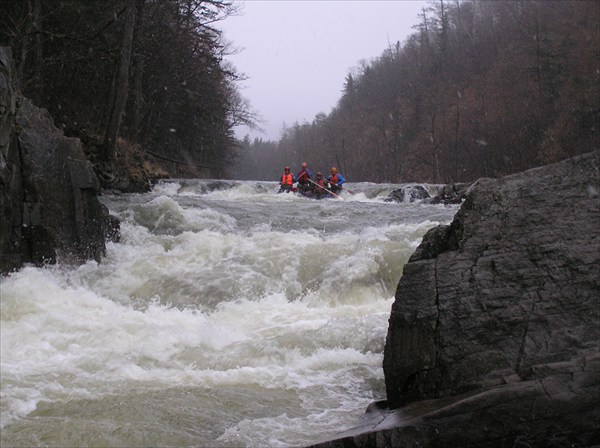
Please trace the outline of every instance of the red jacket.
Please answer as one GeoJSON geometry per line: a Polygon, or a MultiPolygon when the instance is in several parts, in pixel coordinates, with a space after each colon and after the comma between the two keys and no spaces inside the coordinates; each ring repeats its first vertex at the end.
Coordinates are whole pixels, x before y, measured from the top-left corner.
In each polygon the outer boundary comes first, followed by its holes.
{"type": "Polygon", "coordinates": [[[302,182],[307,182],[310,177],[311,177],[310,172],[306,169],[304,169],[300,171],[297,176],[297,182],[304,183],[302,182]]]}
{"type": "Polygon", "coordinates": [[[321,178],[322,179],[317,179],[315,183],[317,184],[315,187],[315,192],[321,194],[326,192],[325,187],[326,187],[325,180],[321,178]]]}

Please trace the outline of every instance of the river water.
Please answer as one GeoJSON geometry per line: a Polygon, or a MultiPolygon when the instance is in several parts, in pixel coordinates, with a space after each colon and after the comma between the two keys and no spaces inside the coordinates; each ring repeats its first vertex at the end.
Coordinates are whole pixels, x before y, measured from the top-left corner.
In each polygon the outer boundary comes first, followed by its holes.
{"type": "Polygon", "coordinates": [[[1,446],[147,447],[151,446],[270,447],[302,446],[328,438],[359,423],[369,402],[385,398],[382,359],[390,308],[403,267],[429,227],[452,220],[456,206],[387,203],[383,199],[399,185],[347,184],[354,194],[345,193],[342,200],[311,200],[291,194],[275,194],[275,183],[190,180],[161,183],[148,194],[104,196],[102,200],[121,221],[122,241],[108,244],[106,258],[99,264],[91,262],[76,268],[59,264],[43,268],[27,267],[1,279],[1,446]]]}

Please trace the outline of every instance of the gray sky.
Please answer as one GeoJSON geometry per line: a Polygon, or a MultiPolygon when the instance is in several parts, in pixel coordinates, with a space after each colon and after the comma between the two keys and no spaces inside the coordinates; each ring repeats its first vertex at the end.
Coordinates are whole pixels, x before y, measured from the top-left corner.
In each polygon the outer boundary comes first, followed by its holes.
{"type": "Polygon", "coordinates": [[[250,100],[252,109],[259,113],[263,119],[264,133],[249,130],[245,127],[235,130],[239,138],[249,133],[252,138],[259,136],[265,139],[278,140],[284,123],[289,127],[295,123],[312,122],[317,113],[329,113],[339,100],[346,75],[363,60],[368,61],[381,55],[384,50],[397,41],[403,42],[414,31],[411,27],[418,22],[417,14],[428,4],[424,1],[409,0],[367,1],[322,0],[284,1],[249,0],[236,2],[241,4],[241,15],[228,18],[219,24],[225,38],[242,51],[227,58],[240,71],[250,78],[240,84],[242,95],[250,100]]]}

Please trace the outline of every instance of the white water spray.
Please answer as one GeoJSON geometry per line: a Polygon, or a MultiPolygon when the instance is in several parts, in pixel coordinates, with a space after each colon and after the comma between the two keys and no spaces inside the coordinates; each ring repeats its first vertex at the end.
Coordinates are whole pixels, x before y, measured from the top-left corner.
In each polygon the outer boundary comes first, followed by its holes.
{"type": "Polygon", "coordinates": [[[1,317],[2,445],[237,446],[301,446],[320,440],[356,423],[371,401],[383,398],[382,354],[392,300],[403,266],[428,228],[451,219],[456,208],[382,202],[381,186],[357,184],[352,201],[317,201],[286,194],[275,195],[270,183],[197,181],[161,184],[150,194],[106,197],[107,206],[122,219],[122,241],[109,244],[103,263],[90,262],[76,269],[65,266],[27,268],[2,278],[1,317]]]}

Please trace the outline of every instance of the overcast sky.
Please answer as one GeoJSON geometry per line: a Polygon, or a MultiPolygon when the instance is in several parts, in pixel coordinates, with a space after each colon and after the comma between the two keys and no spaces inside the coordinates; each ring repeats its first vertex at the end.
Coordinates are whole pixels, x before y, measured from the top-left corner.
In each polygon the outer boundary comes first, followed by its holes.
{"type": "Polygon", "coordinates": [[[241,72],[249,77],[240,84],[242,95],[250,100],[252,109],[259,113],[263,119],[264,133],[253,132],[244,127],[235,131],[239,138],[249,133],[252,138],[260,135],[263,139],[278,140],[284,123],[289,127],[295,123],[312,122],[317,113],[329,113],[339,100],[346,75],[363,60],[370,60],[381,55],[384,50],[397,41],[403,42],[414,31],[411,27],[419,21],[417,15],[427,2],[412,0],[379,1],[307,0],[297,1],[285,0],[251,0],[235,2],[241,4],[241,15],[228,18],[219,24],[226,39],[241,51],[227,58],[241,72]]]}

